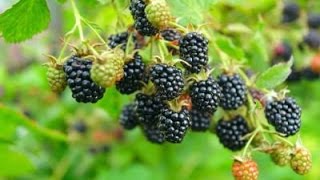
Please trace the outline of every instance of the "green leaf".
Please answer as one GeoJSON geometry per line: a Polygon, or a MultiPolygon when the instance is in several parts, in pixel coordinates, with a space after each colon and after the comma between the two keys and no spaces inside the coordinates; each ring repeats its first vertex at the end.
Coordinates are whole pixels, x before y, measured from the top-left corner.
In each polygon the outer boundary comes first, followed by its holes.
{"type": "Polygon", "coordinates": [[[20,0],[20,1],[0,15],[0,32],[2,32],[2,35],[7,42],[14,43],[20,42],[29,39],[34,35],[44,30],[48,27],[50,20],[50,15],[49,10],[47,6],[46,0],[20,0]]]}
{"type": "Polygon", "coordinates": [[[4,144],[0,144],[0,163],[1,161],[0,165],[0,175],[1,177],[10,176],[19,176],[32,172],[35,168],[34,166],[25,154],[22,154],[22,153],[15,150],[9,146],[4,144]]]}
{"type": "Polygon", "coordinates": [[[248,62],[251,68],[257,72],[261,72],[267,69],[269,66],[268,47],[267,49],[268,46],[261,32],[259,31],[258,31],[253,38],[250,43],[249,46],[248,57],[249,55],[248,62]]]}
{"type": "Polygon", "coordinates": [[[219,37],[216,41],[216,43],[220,49],[230,56],[236,60],[244,60],[244,53],[242,49],[235,46],[231,40],[232,39],[230,39],[226,37],[219,37]]]}
{"type": "Polygon", "coordinates": [[[290,62],[284,63],[280,63],[276,65],[275,65],[264,72],[258,77],[256,81],[256,85],[258,88],[262,88],[271,89],[279,85],[285,81],[290,74],[291,72],[291,67],[293,63],[293,60],[288,61],[290,62]]]}

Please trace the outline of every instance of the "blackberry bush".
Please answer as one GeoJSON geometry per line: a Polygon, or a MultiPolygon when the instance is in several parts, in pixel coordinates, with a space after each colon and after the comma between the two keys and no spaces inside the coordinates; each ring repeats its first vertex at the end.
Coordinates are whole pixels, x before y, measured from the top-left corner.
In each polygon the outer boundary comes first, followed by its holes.
{"type": "Polygon", "coordinates": [[[188,70],[193,73],[198,73],[207,65],[208,61],[208,41],[202,34],[195,32],[190,32],[181,38],[179,43],[180,47],[180,58],[190,64],[188,65],[184,63],[183,66],[188,70]]]}
{"type": "Polygon", "coordinates": [[[156,94],[160,99],[165,100],[171,100],[179,96],[181,93],[184,87],[184,80],[182,75],[182,71],[175,67],[164,64],[157,64],[153,66],[152,66],[150,70],[150,78],[152,82],[153,82],[155,86],[157,91],[156,94]]]}
{"type": "Polygon", "coordinates": [[[105,90],[106,89],[99,86],[94,82],[92,80],[90,76],[90,71],[92,66],[92,62],[90,60],[81,58],[76,56],[73,56],[67,60],[64,65],[64,71],[66,74],[67,81],[68,85],[71,90],[72,94],[72,96],[77,102],[90,103],[94,103],[101,99],[104,94],[105,90]]]}
{"type": "Polygon", "coordinates": [[[294,99],[290,97],[288,97],[281,100],[276,100],[268,103],[266,107],[265,108],[265,114],[267,119],[269,123],[275,127],[276,131],[284,135],[285,136],[291,136],[295,134],[299,131],[301,124],[301,108],[299,107],[294,99]]]}
{"type": "Polygon", "coordinates": [[[243,117],[239,115],[229,120],[225,120],[223,119],[219,120],[216,126],[216,130],[215,130],[221,144],[225,147],[233,151],[241,150],[246,144],[247,140],[243,139],[243,135],[244,136],[250,132],[249,129],[248,125],[246,121],[243,117]]]}
{"type": "Polygon", "coordinates": [[[245,83],[238,74],[231,75],[225,74],[221,74],[218,78],[218,83],[219,85],[222,89],[222,94],[220,102],[220,105],[223,109],[228,110],[235,110],[241,106],[246,102],[247,96],[247,89],[245,83]]]}

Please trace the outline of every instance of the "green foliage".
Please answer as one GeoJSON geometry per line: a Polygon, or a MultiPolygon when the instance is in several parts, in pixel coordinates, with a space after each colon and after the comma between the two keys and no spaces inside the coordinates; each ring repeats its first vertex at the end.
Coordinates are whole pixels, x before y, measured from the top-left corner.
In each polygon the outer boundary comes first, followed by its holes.
{"type": "Polygon", "coordinates": [[[16,150],[10,146],[6,144],[0,144],[0,161],[4,163],[0,163],[0,176],[2,177],[7,176],[17,176],[24,175],[33,171],[35,168],[34,166],[27,156],[19,151],[16,150]]]}
{"type": "Polygon", "coordinates": [[[20,42],[26,40],[30,38],[34,35],[44,30],[48,27],[50,20],[50,14],[45,0],[20,0],[20,1],[0,15],[0,31],[7,42],[15,43],[20,42]]]}
{"type": "Polygon", "coordinates": [[[244,61],[245,59],[244,53],[242,49],[234,45],[234,44],[231,39],[222,36],[216,39],[216,43],[220,49],[230,56],[231,57],[235,59],[233,60],[244,61]]]}
{"type": "Polygon", "coordinates": [[[290,74],[291,72],[291,68],[293,60],[291,60],[287,63],[280,63],[276,65],[275,65],[264,72],[257,78],[256,82],[256,86],[260,88],[262,88],[271,89],[276,87],[285,81],[290,74]]]}

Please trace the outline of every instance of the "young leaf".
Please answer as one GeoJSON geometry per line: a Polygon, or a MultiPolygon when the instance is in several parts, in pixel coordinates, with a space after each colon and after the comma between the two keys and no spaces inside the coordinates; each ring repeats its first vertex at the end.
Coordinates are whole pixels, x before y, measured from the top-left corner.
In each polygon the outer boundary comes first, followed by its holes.
{"type": "Polygon", "coordinates": [[[289,62],[285,63],[280,63],[276,65],[275,65],[264,72],[257,78],[256,83],[256,84],[258,88],[262,88],[271,89],[279,85],[285,81],[290,74],[291,72],[291,67],[293,63],[293,62],[292,58],[289,62]]]}
{"type": "Polygon", "coordinates": [[[46,0],[20,0],[20,1],[0,15],[0,32],[2,32],[2,35],[7,42],[14,43],[20,42],[29,39],[34,35],[44,30],[48,27],[50,20],[50,15],[49,10],[47,6],[46,0]]]}

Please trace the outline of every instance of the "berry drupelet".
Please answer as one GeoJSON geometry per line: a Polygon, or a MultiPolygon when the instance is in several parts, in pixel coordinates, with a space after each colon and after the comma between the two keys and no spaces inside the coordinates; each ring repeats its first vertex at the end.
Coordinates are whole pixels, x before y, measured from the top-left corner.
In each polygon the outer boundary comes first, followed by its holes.
{"type": "Polygon", "coordinates": [[[145,65],[143,61],[142,62],[142,57],[137,53],[136,52],[133,59],[125,64],[123,68],[124,70],[124,75],[120,81],[116,82],[116,88],[120,93],[125,94],[131,94],[138,90],[140,90],[143,86],[143,82],[145,78],[145,65]]]}
{"type": "Polygon", "coordinates": [[[283,23],[289,23],[294,21],[299,18],[300,13],[300,9],[298,5],[294,3],[286,3],[283,9],[282,14],[283,15],[282,20],[283,23]]]}
{"type": "Polygon", "coordinates": [[[235,110],[241,106],[246,102],[247,98],[247,89],[245,83],[238,74],[231,75],[225,74],[223,74],[218,77],[218,83],[219,85],[222,89],[222,94],[220,102],[220,105],[223,109],[228,110],[235,110]]]}
{"type": "Polygon", "coordinates": [[[181,93],[184,87],[184,81],[182,73],[182,71],[176,67],[164,64],[157,64],[153,66],[152,66],[150,70],[150,78],[153,83],[155,86],[157,91],[156,94],[161,100],[171,100],[179,96],[181,93]]]}
{"type": "Polygon", "coordinates": [[[104,94],[105,90],[106,89],[99,86],[94,82],[92,80],[90,76],[90,70],[92,66],[92,62],[90,60],[84,59],[81,58],[76,56],[73,56],[67,60],[64,65],[64,72],[66,73],[67,83],[72,93],[72,97],[76,99],[77,102],[90,103],[94,103],[101,99],[104,94]]]}
{"type": "Polygon", "coordinates": [[[209,129],[211,121],[212,115],[210,113],[202,112],[201,112],[197,110],[193,109],[190,111],[191,129],[193,131],[200,132],[207,131],[209,129]]]}
{"type": "Polygon", "coordinates": [[[241,138],[250,132],[249,129],[248,125],[244,118],[241,116],[236,116],[236,117],[230,120],[224,120],[222,119],[218,121],[216,128],[216,133],[219,139],[220,143],[224,145],[224,147],[225,147],[233,151],[241,150],[246,144],[247,140],[241,138]]]}
{"type": "Polygon", "coordinates": [[[184,63],[183,66],[188,70],[193,73],[198,73],[207,65],[208,61],[208,41],[203,35],[196,32],[190,32],[181,38],[179,43],[180,47],[180,58],[187,62],[190,65],[188,65],[184,63]]]}
{"type": "Polygon", "coordinates": [[[136,104],[136,110],[139,121],[142,125],[154,125],[158,123],[158,118],[156,117],[160,114],[160,110],[164,108],[166,105],[157,97],[153,95],[148,95],[140,93],[136,95],[135,106],[136,104]]]}
{"type": "Polygon", "coordinates": [[[206,79],[208,80],[203,80],[195,83],[191,85],[190,92],[193,108],[203,112],[214,113],[217,109],[219,105],[221,96],[221,89],[219,85],[216,81],[211,78],[206,79]]]}
{"type": "Polygon", "coordinates": [[[164,134],[166,141],[173,143],[181,143],[190,125],[190,116],[189,112],[186,107],[182,107],[180,111],[177,112],[167,107],[162,109],[161,108],[161,113],[159,115],[159,127],[160,131],[164,134]]]}
{"type": "Polygon", "coordinates": [[[271,101],[273,102],[268,102],[268,103],[265,108],[265,115],[269,123],[274,126],[276,131],[282,134],[286,137],[296,134],[299,130],[301,125],[301,108],[299,107],[294,99],[290,97],[288,97],[281,100],[271,101]]]}
{"type": "Polygon", "coordinates": [[[151,36],[156,34],[159,30],[153,26],[147,18],[145,13],[146,3],[142,0],[131,0],[130,8],[131,14],[134,20],[134,26],[137,31],[142,35],[147,36],[151,36]]]}
{"type": "Polygon", "coordinates": [[[134,104],[127,104],[122,110],[120,117],[120,122],[121,126],[125,129],[130,130],[134,128],[139,124],[138,122],[138,118],[136,113],[136,109],[134,104]]]}

